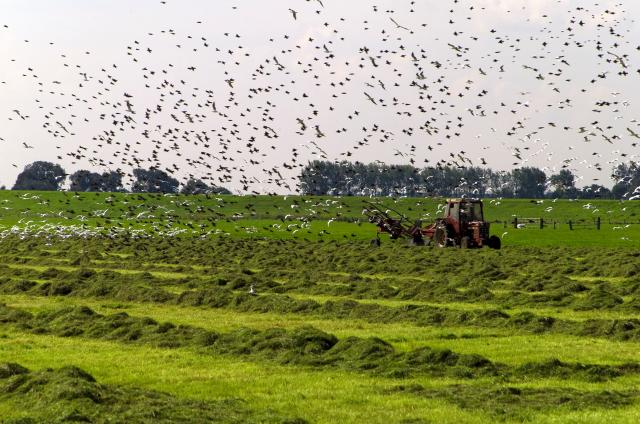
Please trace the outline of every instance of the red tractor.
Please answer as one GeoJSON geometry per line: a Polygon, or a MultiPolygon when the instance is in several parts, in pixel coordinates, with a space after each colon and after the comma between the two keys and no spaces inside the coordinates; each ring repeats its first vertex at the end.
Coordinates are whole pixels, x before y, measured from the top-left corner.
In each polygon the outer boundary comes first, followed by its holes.
{"type": "Polygon", "coordinates": [[[388,233],[391,239],[408,238],[413,245],[433,245],[441,247],[480,248],[485,246],[495,249],[500,249],[501,241],[499,237],[489,235],[490,223],[484,220],[483,209],[483,204],[481,200],[471,199],[449,199],[446,203],[443,216],[427,227],[423,227],[421,221],[416,221],[412,224],[404,215],[392,209],[384,210],[372,203],[366,201],[367,207],[363,212],[368,218],[369,222],[375,224],[378,228],[377,238],[372,240],[372,244],[380,246],[380,233],[388,233]],[[394,213],[398,217],[392,217],[390,212],[394,213]]]}

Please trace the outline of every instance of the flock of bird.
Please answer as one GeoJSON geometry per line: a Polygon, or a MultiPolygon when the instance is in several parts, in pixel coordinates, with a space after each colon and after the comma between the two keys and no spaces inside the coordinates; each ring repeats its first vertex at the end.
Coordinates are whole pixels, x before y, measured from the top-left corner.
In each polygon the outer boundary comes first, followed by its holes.
{"type": "MultiPolygon", "coordinates": [[[[0,240],[10,236],[56,238],[80,237],[87,238],[97,236],[114,238],[123,236],[131,238],[168,237],[183,235],[206,238],[210,236],[230,236],[234,234],[251,234],[265,232],[296,235],[300,230],[311,230],[310,217],[317,217],[320,211],[326,215],[332,210],[339,214],[348,206],[337,200],[297,200],[291,205],[279,202],[268,205],[274,219],[278,217],[280,223],[264,225],[260,228],[243,223],[243,218],[255,218],[258,213],[269,215],[269,210],[257,210],[255,204],[250,202],[240,203],[235,199],[207,195],[196,198],[187,198],[174,194],[122,193],[118,194],[78,193],[62,191],[53,197],[31,192],[10,192],[0,203],[0,209],[4,215],[12,218],[0,223],[0,240]]],[[[327,222],[327,228],[337,219],[332,217],[327,222]]]]}
{"type": "MultiPolygon", "coordinates": [[[[19,128],[39,128],[29,139],[0,133],[0,145],[13,143],[28,152],[45,151],[42,145],[55,146],[56,156],[39,159],[61,162],[69,169],[118,170],[131,180],[133,168],[159,168],[180,179],[200,178],[214,185],[231,186],[239,193],[295,193],[297,175],[310,159],[376,161],[438,167],[491,166],[503,168],[533,165],[552,171],[567,168],[577,171],[579,179],[608,182],[611,170],[618,162],[636,160],[640,124],[633,116],[634,92],[640,73],[635,67],[640,48],[632,30],[635,18],[623,2],[542,1],[540,6],[521,0],[502,2],[451,0],[440,2],[393,1],[341,3],[335,0],[277,1],[258,7],[255,2],[216,4],[245,25],[211,34],[211,27],[227,28],[216,16],[199,16],[182,31],[172,27],[137,28],[139,36],[121,47],[120,59],[95,67],[100,50],[72,55],[52,40],[46,48],[60,59],[48,67],[27,63],[26,56],[2,58],[19,73],[0,77],[0,94],[18,82],[27,99],[19,107],[3,101],[10,121],[19,128]],[[256,28],[248,23],[261,21],[251,6],[267,12],[281,27],[256,28]]],[[[14,30],[13,22],[0,23],[0,37],[8,37],[14,30]]],[[[189,7],[169,0],[155,3],[157,9],[189,7]]],[[[25,39],[19,49],[32,50],[32,39],[25,39]]]]}

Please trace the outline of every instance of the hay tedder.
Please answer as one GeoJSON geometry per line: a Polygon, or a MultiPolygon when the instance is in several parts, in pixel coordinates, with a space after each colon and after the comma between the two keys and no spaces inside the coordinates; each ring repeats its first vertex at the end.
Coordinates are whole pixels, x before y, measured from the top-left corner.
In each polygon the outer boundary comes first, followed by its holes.
{"type": "Polygon", "coordinates": [[[372,245],[380,245],[380,233],[388,233],[391,239],[408,239],[412,245],[434,245],[440,247],[480,248],[485,246],[495,249],[500,249],[501,241],[499,237],[489,235],[490,223],[484,220],[483,209],[483,204],[481,200],[464,199],[447,199],[442,218],[437,218],[435,222],[427,226],[423,226],[421,221],[411,221],[404,214],[389,208],[384,209],[372,202],[365,202],[366,206],[362,213],[368,217],[369,222],[375,224],[378,228],[376,239],[371,240],[372,245]]]}

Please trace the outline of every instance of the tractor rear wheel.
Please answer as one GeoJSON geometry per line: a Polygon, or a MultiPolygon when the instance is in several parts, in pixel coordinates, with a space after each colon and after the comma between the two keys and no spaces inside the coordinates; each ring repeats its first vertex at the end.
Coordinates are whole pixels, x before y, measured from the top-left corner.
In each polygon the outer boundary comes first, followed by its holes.
{"type": "Polygon", "coordinates": [[[447,230],[445,226],[438,226],[435,230],[433,238],[433,240],[436,246],[441,247],[446,247],[447,245],[447,241],[448,237],[447,230]]]}
{"type": "Polygon", "coordinates": [[[501,241],[499,237],[494,235],[489,238],[488,243],[489,248],[495,249],[498,250],[501,248],[501,241]]]}
{"type": "Polygon", "coordinates": [[[471,241],[469,237],[467,236],[465,236],[461,238],[460,243],[460,248],[463,249],[467,249],[470,247],[471,241]]]}

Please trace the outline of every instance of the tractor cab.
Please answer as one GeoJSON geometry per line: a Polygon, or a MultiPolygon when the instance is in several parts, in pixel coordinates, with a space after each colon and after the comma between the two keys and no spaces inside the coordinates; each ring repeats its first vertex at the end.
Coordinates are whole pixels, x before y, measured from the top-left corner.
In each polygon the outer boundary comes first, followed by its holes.
{"type": "Polygon", "coordinates": [[[444,217],[450,217],[456,221],[467,222],[480,222],[484,221],[483,210],[483,206],[481,200],[449,199],[445,208],[444,217]]]}
{"type": "Polygon", "coordinates": [[[489,223],[484,220],[483,205],[482,200],[472,199],[449,199],[446,204],[441,222],[442,231],[438,235],[437,239],[441,240],[445,243],[449,243],[464,248],[490,246],[499,248],[499,243],[496,239],[489,236],[489,223]]]}

